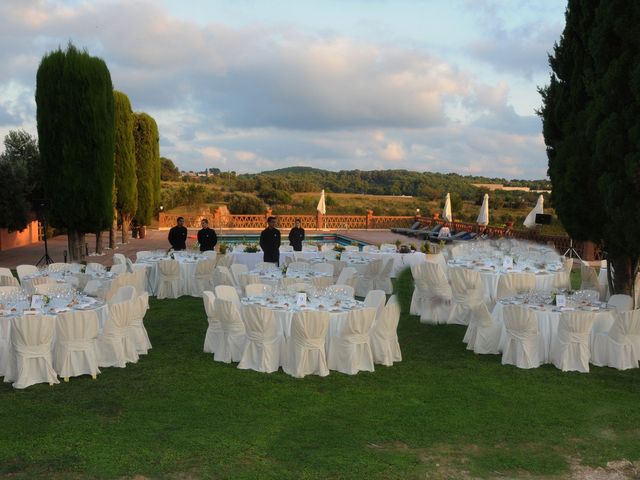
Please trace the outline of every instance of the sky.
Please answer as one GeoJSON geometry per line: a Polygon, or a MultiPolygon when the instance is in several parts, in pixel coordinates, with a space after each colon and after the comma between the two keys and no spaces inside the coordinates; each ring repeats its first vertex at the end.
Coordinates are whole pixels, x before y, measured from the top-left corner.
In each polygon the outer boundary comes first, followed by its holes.
{"type": "Polygon", "coordinates": [[[71,42],[106,61],[115,89],[127,94],[134,110],[148,112],[159,124],[161,155],[171,159],[180,169],[197,171],[212,167],[244,174],[292,166],[308,166],[330,170],[402,169],[520,179],[546,178],[547,162],[540,120],[535,113],[542,103],[537,88],[549,83],[548,55],[564,29],[565,0],[27,0],[0,0],[0,137],[18,128],[37,136],[35,93],[36,73],[43,55],[71,42]]]}

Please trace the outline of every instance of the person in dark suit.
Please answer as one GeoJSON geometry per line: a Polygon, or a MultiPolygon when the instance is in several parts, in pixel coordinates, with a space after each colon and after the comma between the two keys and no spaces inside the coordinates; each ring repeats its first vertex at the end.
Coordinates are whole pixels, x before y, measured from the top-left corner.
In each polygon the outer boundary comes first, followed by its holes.
{"type": "Polygon", "coordinates": [[[184,225],[184,217],[177,217],[177,224],[169,230],[168,240],[172,248],[177,251],[182,250],[186,250],[187,229],[184,225]]]}
{"type": "Polygon", "coordinates": [[[267,222],[268,224],[267,228],[262,231],[260,237],[260,246],[263,251],[263,261],[271,263],[279,264],[279,249],[281,242],[281,236],[280,232],[276,227],[276,217],[268,217],[267,222]]]}
{"type": "Polygon", "coordinates": [[[217,243],[217,236],[215,231],[209,227],[207,219],[202,219],[201,224],[202,228],[198,232],[197,237],[201,252],[208,251],[212,251],[217,243]]]}
{"type": "Polygon", "coordinates": [[[301,225],[301,220],[296,218],[295,222],[295,226],[290,230],[289,235],[289,240],[290,244],[293,248],[294,251],[302,251],[302,243],[305,238],[305,232],[301,225]]]}

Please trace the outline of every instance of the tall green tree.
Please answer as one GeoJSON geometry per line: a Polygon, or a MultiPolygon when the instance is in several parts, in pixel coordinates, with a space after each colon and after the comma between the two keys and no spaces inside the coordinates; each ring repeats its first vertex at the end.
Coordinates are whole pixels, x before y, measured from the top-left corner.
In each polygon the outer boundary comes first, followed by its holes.
{"type": "Polygon", "coordinates": [[[65,52],[60,49],[44,55],[37,73],[36,88],[37,120],[40,153],[45,177],[45,195],[51,201],[50,224],[67,229],[70,258],[75,261],[84,258],[84,234],[90,232],[98,233],[109,227],[113,216],[112,197],[114,145],[114,112],[113,87],[109,71],[104,61],[69,44],[65,52]]]}
{"type": "Polygon", "coordinates": [[[540,90],[544,102],[540,112],[549,162],[549,175],[553,184],[552,200],[560,220],[574,239],[597,242],[606,251],[613,275],[610,282],[613,293],[633,293],[633,279],[637,273],[640,256],[640,223],[638,215],[640,211],[640,74],[640,42],[637,36],[637,25],[640,20],[640,4],[621,0],[570,0],[566,12],[566,27],[549,60],[552,71],[549,85],[540,90]]]}
{"type": "Polygon", "coordinates": [[[37,140],[24,130],[9,131],[4,140],[5,151],[0,155],[0,226],[13,230],[23,230],[32,219],[31,211],[34,200],[42,197],[42,186],[39,154],[37,140]]]}
{"type": "Polygon", "coordinates": [[[114,91],[115,119],[115,145],[114,168],[116,195],[115,205],[122,224],[122,244],[126,243],[128,239],[128,232],[138,205],[138,200],[134,130],[134,119],[129,98],[122,92],[114,91]]]}
{"type": "Polygon", "coordinates": [[[180,180],[180,172],[171,159],[163,157],[160,157],[161,167],[161,180],[165,181],[172,180],[180,180]]]}
{"type": "Polygon", "coordinates": [[[135,145],[136,167],[138,198],[138,204],[134,220],[140,225],[146,225],[150,224],[159,204],[160,180],[159,174],[160,170],[159,137],[157,125],[154,119],[146,113],[134,113],[134,124],[133,129],[135,145]]]}

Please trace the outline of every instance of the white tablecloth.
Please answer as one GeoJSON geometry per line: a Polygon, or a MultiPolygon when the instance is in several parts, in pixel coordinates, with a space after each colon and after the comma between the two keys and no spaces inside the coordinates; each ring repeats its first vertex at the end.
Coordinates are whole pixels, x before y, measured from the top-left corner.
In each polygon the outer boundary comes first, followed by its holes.
{"type": "MultiPolygon", "coordinates": [[[[528,305],[528,307],[534,314],[538,322],[539,336],[540,360],[544,363],[549,363],[551,348],[557,334],[558,323],[561,313],[554,307],[547,305],[542,306],[538,305],[528,305]]],[[[595,334],[609,331],[614,322],[613,309],[601,309],[593,312],[595,315],[595,320],[592,329],[590,343],[593,344],[593,339],[595,334]]],[[[502,325],[502,330],[500,342],[500,351],[502,351],[506,341],[506,330],[504,326],[503,303],[499,302],[495,305],[492,315],[493,320],[502,325]]]]}

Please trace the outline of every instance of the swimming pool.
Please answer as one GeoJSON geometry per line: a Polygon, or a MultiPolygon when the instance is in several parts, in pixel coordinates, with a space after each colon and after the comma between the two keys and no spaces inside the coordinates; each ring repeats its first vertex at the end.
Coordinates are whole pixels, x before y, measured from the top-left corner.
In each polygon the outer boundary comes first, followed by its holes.
{"type": "MultiPolygon", "coordinates": [[[[361,248],[369,243],[358,240],[339,234],[310,234],[305,236],[305,242],[326,243],[335,243],[344,246],[356,243],[361,248]]],[[[243,244],[252,243],[256,244],[259,243],[260,234],[222,234],[218,236],[218,243],[236,244],[241,243],[243,244]]],[[[288,239],[285,234],[282,234],[282,245],[288,245],[288,239]]]]}

